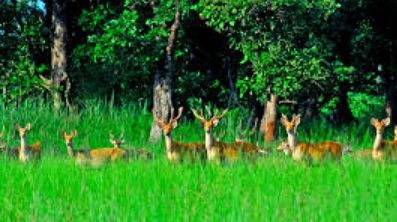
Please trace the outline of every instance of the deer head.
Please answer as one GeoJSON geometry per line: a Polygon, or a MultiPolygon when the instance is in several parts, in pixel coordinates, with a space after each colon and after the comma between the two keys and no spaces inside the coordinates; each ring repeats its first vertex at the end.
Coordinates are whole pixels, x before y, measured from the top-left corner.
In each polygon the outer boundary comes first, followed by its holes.
{"type": "Polygon", "coordinates": [[[290,156],[292,153],[292,151],[289,145],[288,141],[284,140],[282,140],[280,144],[277,148],[278,151],[282,151],[286,154],[284,155],[290,156]]]}
{"type": "MultiPolygon", "coordinates": [[[[210,117],[211,116],[212,116],[211,119],[207,120],[205,119],[203,110],[201,108],[201,115],[199,115],[195,109],[192,109],[192,111],[196,118],[197,118],[200,120],[200,124],[205,127],[204,128],[205,132],[211,132],[212,128],[218,125],[219,121],[228,111],[228,109],[225,109],[222,113],[222,114],[218,116],[218,111],[217,109],[213,117],[212,114],[209,110],[210,117]]],[[[208,108],[207,109],[208,111],[208,108]]]]}
{"type": "Polygon", "coordinates": [[[171,116],[167,124],[166,122],[164,113],[162,113],[162,117],[161,121],[157,114],[157,112],[153,111],[153,114],[156,121],[159,127],[159,128],[163,130],[164,135],[168,136],[171,135],[173,128],[174,130],[177,126],[177,122],[181,117],[183,109],[183,107],[180,107],[178,111],[178,115],[175,119],[174,116],[174,110],[171,111],[171,116]]]}
{"type": "Polygon", "coordinates": [[[291,121],[288,121],[288,119],[283,113],[281,119],[281,123],[284,127],[285,126],[287,133],[296,133],[296,129],[297,127],[300,123],[300,118],[301,118],[300,114],[296,115],[294,114],[291,121]]]}
{"type": "Polygon", "coordinates": [[[109,134],[111,139],[110,141],[116,148],[120,148],[123,143],[124,145],[124,141],[125,142],[123,138],[124,134],[124,132],[120,133],[122,134],[120,135],[118,140],[116,140],[114,136],[111,132],[110,130],[109,134]]]}
{"type": "Polygon", "coordinates": [[[65,139],[66,145],[69,146],[73,143],[72,142],[73,138],[77,136],[77,131],[75,130],[69,135],[68,136],[64,130],[61,133],[62,135],[65,139]]]}
{"type": "Polygon", "coordinates": [[[26,132],[29,131],[31,126],[30,123],[27,124],[25,128],[21,128],[19,124],[17,122],[16,127],[16,128],[19,132],[20,136],[24,138],[26,136],[26,132]]]}

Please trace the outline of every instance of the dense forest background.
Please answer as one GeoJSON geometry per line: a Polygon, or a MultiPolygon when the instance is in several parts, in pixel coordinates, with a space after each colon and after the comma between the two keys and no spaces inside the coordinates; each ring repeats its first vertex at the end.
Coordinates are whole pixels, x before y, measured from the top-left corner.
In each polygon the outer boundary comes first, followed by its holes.
{"type": "MultiPolygon", "coordinates": [[[[392,109],[392,113],[397,113],[397,23],[397,2],[392,0],[229,0],[31,0],[2,0],[0,4],[0,73],[2,93],[1,102],[4,106],[19,104],[24,101],[45,100],[53,105],[55,113],[62,109],[74,113],[91,103],[104,100],[120,107],[133,103],[145,103],[148,110],[164,111],[166,116],[173,107],[202,107],[207,104],[216,107],[240,110],[242,117],[247,119],[251,114],[262,119],[261,132],[274,131],[276,118],[279,112],[299,112],[307,119],[323,116],[337,123],[344,123],[370,115],[382,115],[383,108],[387,103],[392,109]]],[[[160,138],[158,127],[153,122],[151,138],[160,138]]],[[[397,122],[397,115],[392,115],[393,123],[397,122]]]]}

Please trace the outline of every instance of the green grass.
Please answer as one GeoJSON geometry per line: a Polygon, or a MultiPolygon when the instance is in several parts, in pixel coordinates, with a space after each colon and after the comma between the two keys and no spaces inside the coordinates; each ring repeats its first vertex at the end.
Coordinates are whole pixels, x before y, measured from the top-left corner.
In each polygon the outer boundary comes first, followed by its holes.
{"type": "MultiPolygon", "coordinates": [[[[241,161],[231,165],[220,166],[207,164],[206,166],[187,164],[172,165],[166,160],[164,143],[149,146],[147,142],[152,116],[142,107],[125,107],[117,109],[101,103],[88,105],[77,119],[68,118],[62,112],[57,118],[52,114],[50,108],[42,103],[26,104],[17,109],[12,107],[0,108],[2,115],[1,124],[6,126],[6,139],[10,140],[10,145],[18,145],[18,138],[12,138],[12,126],[17,122],[23,125],[31,121],[32,129],[28,135],[28,142],[32,143],[40,138],[46,154],[40,163],[23,165],[16,161],[0,157],[0,221],[390,221],[397,218],[397,172],[394,164],[381,165],[368,161],[359,161],[345,157],[341,163],[327,162],[315,167],[305,167],[297,164],[279,153],[274,153],[269,157],[265,157],[254,164],[241,161]],[[130,163],[120,163],[97,169],[77,167],[66,154],[66,148],[60,133],[64,129],[68,131],[77,129],[78,135],[75,141],[76,148],[87,147],[110,147],[108,130],[118,134],[125,130],[126,147],[144,147],[156,153],[158,157],[152,161],[138,161],[130,163]]],[[[304,141],[315,141],[335,139],[352,144],[354,149],[371,146],[374,136],[374,131],[369,124],[369,119],[365,119],[358,124],[340,127],[332,126],[321,120],[310,123],[305,122],[298,128],[299,136],[304,141]]],[[[182,121],[178,125],[174,137],[184,142],[204,140],[204,133],[197,122],[182,121]]],[[[229,116],[220,126],[229,129],[225,141],[232,140],[231,131],[234,124],[234,117],[229,116]]],[[[389,139],[392,132],[391,126],[387,131],[389,139]]],[[[281,137],[285,137],[285,133],[281,130],[281,137]]]]}

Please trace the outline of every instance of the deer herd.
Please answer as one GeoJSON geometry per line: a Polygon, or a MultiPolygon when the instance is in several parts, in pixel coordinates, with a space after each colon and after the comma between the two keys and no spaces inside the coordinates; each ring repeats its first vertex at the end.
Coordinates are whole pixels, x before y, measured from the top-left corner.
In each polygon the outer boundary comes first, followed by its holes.
{"type": "MultiPolygon", "coordinates": [[[[172,132],[178,127],[178,121],[182,116],[183,109],[181,106],[175,118],[173,109],[167,122],[164,113],[159,118],[159,113],[153,111],[153,116],[155,121],[164,134],[167,160],[174,163],[187,161],[192,163],[199,162],[213,161],[219,163],[232,163],[240,159],[254,160],[259,157],[266,155],[270,153],[270,148],[266,148],[246,141],[247,138],[254,134],[257,124],[257,120],[252,130],[247,136],[242,128],[242,124],[240,120],[240,135],[235,135],[235,142],[220,142],[220,138],[214,138],[214,129],[219,123],[220,119],[224,117],[228,111],[227,109],[218,115],[218,109],[213,116],[209,110],[209,118],[205,117],[203,110],[199,113],[193,109],[192,111],[194,115],[199,121],[204,130],[205,138],[205,142],[198,142],[184,143],[178,142],[173,139],[172,132]]],[[[297,133],[297,128],[301,121],[301,115],[293,115],[291,121],[283,114],[279,122],[285,127],[288,139],[281,142],[277,149],[278,151],[282,151],[288,156],[292,157],[295,162],[309,162],[321,160],[327,157],[336,160],[340,160],[344,154],[348,154],[353,157],[360,158],[371,158],[378,161],[391,160],[397,159],[397,125],[395,128],[395,137],[394,141],[384,141],[383,138],[384,129],[390,124],[390,110],[387,110],[388,117],[380,121],[374,118],[371,119],[371,123],[376,129],[376,137],[372,149],[364,149],[354,152],[348,147],[344,147],[339,142],[329,141],[314,143],[302,142],[298,140],[297,133]]],[[[62,130],[61,134],[65,141],[68,154],[74,161],[78,165],[100,166],[105,163],[138,159],[151,159],[155,156],[149,151],[144,149],[124,149],[120,147],[124,143],[123,132],[117,140],[110,131],[110,142],[115,146],[111,147],[90,149],[74,149],[73,140],[77,135],[77,131],[74,130],[69,134],[62,130]]],[[[21,141],[20,146],[8,147],[7,142],[3,139],[4,129],[0,135],[1,144],[0,152],[6,153],[7,157],[17,159],[22,163],[41,159],[43,151],[39,141],[31,145],[27,145],[26,137],[32,125],[28,124],[23,128],[17,123],[15,127],[19,133],[21,141]]]]}

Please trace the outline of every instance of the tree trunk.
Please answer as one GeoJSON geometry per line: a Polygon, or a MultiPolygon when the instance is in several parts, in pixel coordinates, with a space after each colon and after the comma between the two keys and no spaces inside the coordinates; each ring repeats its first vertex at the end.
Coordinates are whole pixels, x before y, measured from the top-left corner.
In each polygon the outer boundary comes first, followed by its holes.
{"type": "MultiPolygon", "coordinates": [[[[174,59],[175,45],[179,28],[180,28],[180,20],[181,16],[180,7],[180,1],[178,0],[176,3],[176,7],[174,23],[172,24],[169,38],[168,43],[166,50],[166,55],[165,70],[166,71],[162,72],[159,66],[156,67],[153,90],[153,110],[159,113],[159,116],[165,115],[165,117],[168,117],[170,112],[173,108],[172,101],[172,82],[174,71],[174,59]]],[[[156,122],[153,118],[152,126],[149,139],[149,142],[158,142],[161,138],[161,131],[156,122]]]]}
{"type": "Polygon", "coordinates": [[[265,136],[265,145],[267,145],[270,141],[274,140],[275,134],[276,134],[277,124],[277,120],[278,100],[278,96],[273,94],[270,94],[270,99],[266,99],[264,109],[264,114],[261,121],[261,128],[260,126],[261,131],[265,136]]]}
{"type": "Polygon", "coordinates": [[[60,110],[62,103],[62,94],[60,89],[62,82],[68,79],[68,76],[66,71],[67,65],[66,43],[67,39],[67,30],[66,23],[67,19],[66,14],[66,6],[67,0],[54,0],[52,6],[52,27],[53,29],[51,51],[51,78],[47,79],[42,76],[40,76],[44,83],[44,87],[49,90],[52,98],[55,111],[57,112],[60,110]]]}

